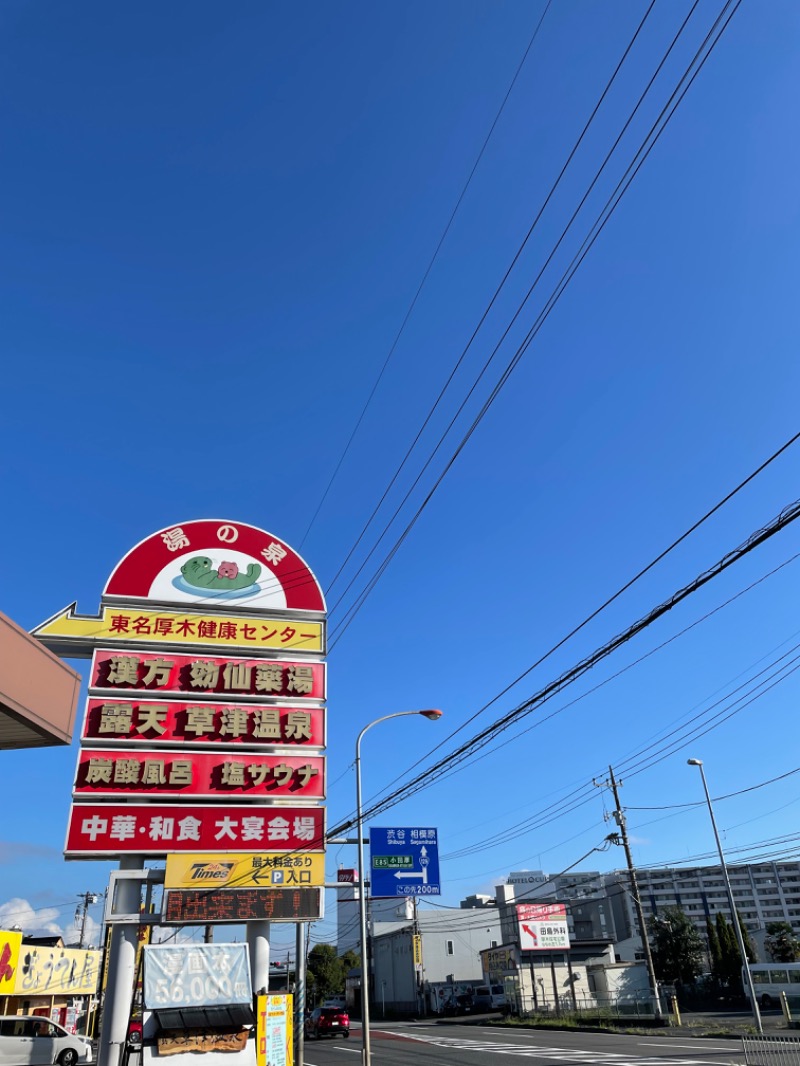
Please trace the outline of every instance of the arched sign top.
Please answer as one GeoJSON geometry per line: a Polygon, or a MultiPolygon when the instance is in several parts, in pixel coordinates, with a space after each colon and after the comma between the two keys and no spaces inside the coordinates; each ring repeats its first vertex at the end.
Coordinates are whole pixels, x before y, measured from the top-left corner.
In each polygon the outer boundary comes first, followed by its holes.
{"type": "Polygon", "coordinates": [[[283,541],[268,532],[243,523],[217,519],[186,522],[160,530],[139,543],[121,560],[108,580],[102,597],[120,600],[151,600],[166,603],[248,608],[265,611],[286,609],[319,612],[326,611],[323,593],[312,571],[301,557],[283,541]]]}

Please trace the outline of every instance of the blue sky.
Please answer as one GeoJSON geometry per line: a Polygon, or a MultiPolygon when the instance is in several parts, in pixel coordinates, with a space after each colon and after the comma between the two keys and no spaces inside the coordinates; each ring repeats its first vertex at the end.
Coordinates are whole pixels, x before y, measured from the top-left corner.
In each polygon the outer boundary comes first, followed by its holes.
{"type": "MultiPolygon", "coordinates": [[[[109,572],[131,546],[155,530],[189,518],[226,516],[269,529],[301,551],[328,588],[457,360],[647,8],[643,3],[559,0],[551,4],[441,251],[325,503],[308,527],[544,8],[532,3],[241,4],[31,5],[11,0],[0,12],[4,220],[0,262],[4,357],[2,611],[29,628],[73,601],[93,613],[109,572]]],[[[437,725],[410,718],[378,727],[364,743],[364,793],[377,795],[440,742],[439,756],[529,695],[735,547],[797,496],[798,453],[793,447],[635,587],[454,739],[448,737],[797,431],[798,152],[792,104],[800,91],[800,12],[791,0],[742,5],[597,243],[329,660],[329,823],[348,817],[354,804],[353,749],[357,732],[377,715],[439,705],[447,716],[437,725]]],[[[558,820],[534,816],[752,677],[797,644],[797,565],[792,563],[628,672],[541,724],[380,817],[377,824],[438,827],[446,904],[488,889],[514,868],[564,869],[606,837],[603,792],[558,820]],[[534,826],[497,843],[497,835],[528,819],[534,826]],[[476,853],[447,858],[481,840],[476,853]]],[[[641,773],[621,773],[638,863],[654,864],[708,852],[714,844],[703,809],[635,810],[698,801],[701,785],[686,756],[705,758],[713,795],[723,796],[795,769],[797,682],[792,674],[717,728],[641,773]]],[[[512,317],[691,5],[657,2],[597,117],[385,507],[328,598],[333,608],[512,317]]],[[[103,889],[109,867],[61,860],[76,747],[2,756],[7,816],[0,836],[4,897],[71,917],[75,892],[103,889]]],[[[714,19],[723,2],[703,0],[565,243],[403,514],[410,519],[526,332],[714,19]]],[[[792,526],[631,643],[538,715],[557,709],[712,611],[799,551],[792,526]]],[[[728,847],[754,845],[795,831],[799,775],[718,805],[728,847]]],[[[356,865],[353,847],[331,848],[328,869],[356,865]]],[[[614,868],[619,851],[594,854],[583,868],[614,868]]],[[[330,615],[340,625],[359,581],[330,615]]],[[[329,921],[313,935],[333,939],[329,921]]]]}

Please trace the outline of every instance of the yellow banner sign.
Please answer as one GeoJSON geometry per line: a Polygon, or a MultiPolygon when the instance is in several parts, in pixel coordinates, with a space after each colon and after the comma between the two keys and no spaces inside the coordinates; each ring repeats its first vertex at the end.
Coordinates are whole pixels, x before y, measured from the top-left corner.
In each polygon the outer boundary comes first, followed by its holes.
{"type": "Polygon", "coordinates": [[[325,631],[323,622],[310,622],[295,618],[268,619],[207,613],[160,611],[104,606],[99,617],[77,615],[74,604],[35,629],[32,635],[57,653],[89,656],[95,646],[152,644],[254,651],[284,649],[317,653],[324,652],[325,631]]]}
{"type": "Polygon", "coordinates": [[[101,950],[46,948],[23,945],[20,949],[19,962],[15,976],[13,995],[93,995],[97,990],[100,976],[101,950]]]}
{"type": "Polygon", "coordinates": [[[0,996],[13,994],[19,962],[19,955],[22,938],[22,934],[18,932],[0,930],[0,996]]]}
{"type": "Polygon", "coordinates": [[[256,1066],[293,1066],[294,1060],[293,1009],[293,994],[261,995],[256,997],[256,1066]]]}
{"type": "Polygon", "coordinates": [[[256,887],[287,888],[324,885],[324,855],[307,853],[264,854],[172,853],[166,857],[165,889],[203,888],[251,888],[256,887]]]}

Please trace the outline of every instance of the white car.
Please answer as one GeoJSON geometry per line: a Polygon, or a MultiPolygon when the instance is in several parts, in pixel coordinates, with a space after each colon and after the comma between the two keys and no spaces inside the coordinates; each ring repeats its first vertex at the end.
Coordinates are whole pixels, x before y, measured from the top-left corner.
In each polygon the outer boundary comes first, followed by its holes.
{"type": "Polygon", "coordinates": [[[71,1035],[59,1025],[43,1017],[26,1015],[0,1017],[0,1066],[73,1066],[92,1062],[93,1057],[92,1044],[88,1039],[71,1035]]]}

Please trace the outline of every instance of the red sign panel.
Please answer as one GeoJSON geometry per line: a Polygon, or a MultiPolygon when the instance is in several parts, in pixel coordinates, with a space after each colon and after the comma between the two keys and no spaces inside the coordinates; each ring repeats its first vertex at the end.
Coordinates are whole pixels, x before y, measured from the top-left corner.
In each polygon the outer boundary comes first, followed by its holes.
{"type": "Polygon", "coordinates": [[[138,544],[118,564],[104,589],[104,599],[150,599],[156,602],[215,604],[232,604],[264,610],[286,610],[325,611],[324,597],[314,575],[303,559],[287,544],[268,532],[243,523],[223,520],[194,520],[161,530],[138,544]]]}
{"type": "Polygon", "coordinates": [[[219,799],[262,799],[267,797],[322,800],[325,795],[325,758],[320,755],[275,755],[190,751],[95,750],[83,748],[80,753],[74,790],[76,794],[122,798],[126,794],[136,794],[137,798],[152,796],[204,796],[219,799]]]}
{"type": "Polygon", "coordinates": [[[93,654],[89,688],[117,691],[144,691],[158,693],[191,693],[193,697],[221,694],[228,698],[256,697],[262,699],[271,697],[321,700],[325,699],[325,663],[319,662],[232,658],[200,655],[177,655],[140,652],[136,654],[111,650],[96,650],[93,654]]]}
{"type": "Polygon", "coordinates": [[[239,522],[203,519],[180,524],[153,534],[131,549],[109,578],[103,598],[130,599],[150,599],[159,602],[185,602],[254,604],[262,610],[325,611],[325,602],[316,578],[300,555],[272,533],[239,522]]]}
{"type": "Polygon", "coordinates": [[[239,804],[205,806],[115,803],[94,804],[73,804],[71,809],[65,851],[66,858],[118,857],[122,853],[161,855],[172,852],[299,851],[303,852],[324,851],[325,811],[323,807],[244,806],[239,804]]]}
{"type": "Polygon", "coordinates": [[[247,704],[230,705],[206,702],[199,704],[168,700],[150,700],[134,697],[129,700],[92,698],[88,699],[82,739],[93,743],[176,744],[198,745],[223,744],[227,746],[269,746],[314,748],[325,746],[325,710],[321,708],[266,706],[247,704]]]}

